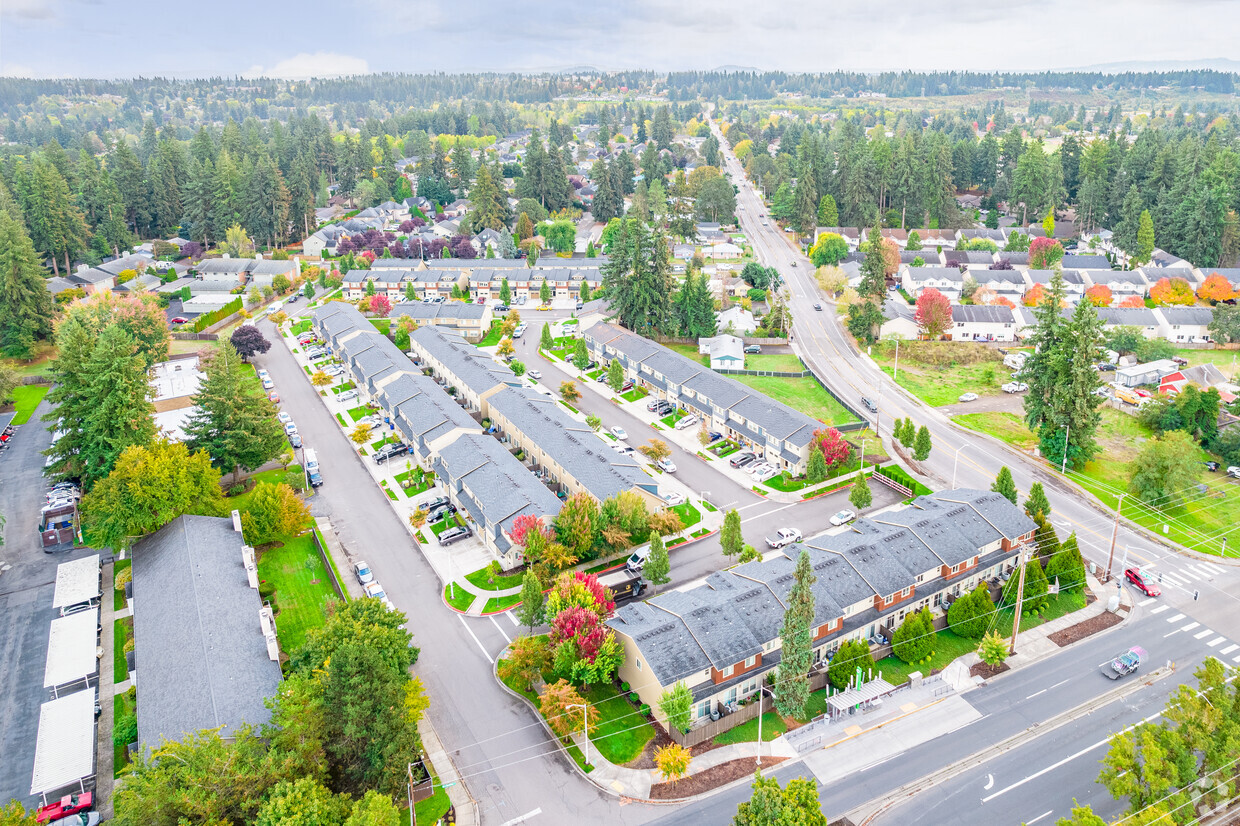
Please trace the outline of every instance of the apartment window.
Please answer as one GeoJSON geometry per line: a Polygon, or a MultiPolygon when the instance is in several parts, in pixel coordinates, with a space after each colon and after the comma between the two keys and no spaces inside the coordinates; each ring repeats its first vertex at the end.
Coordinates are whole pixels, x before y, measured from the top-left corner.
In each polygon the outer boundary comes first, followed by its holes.
{"type": "Polygon", "coordinates": [[[640,671],[642,670],[642,663],[639,657],[635,661],[637,670],[640,671]]]}
{"type": "Polygon", "coordinates": [[[732,676],[734,670],[734,666],[730,665],[721,671],[721,676],[725,678],[732,676]]]}
{"type": "Polygon", "coordinates": [[[750,657],[745,660],[744,668],[748,669],[753,667],[756,663],[757,659],[756,655],[750,657]]]}
{"type": "Polygon", "coordinates": [[[698,719],[709,716],[710,712],[710,700],[705,700],[700,703],[697,708],[697,715],[698,719]]]}

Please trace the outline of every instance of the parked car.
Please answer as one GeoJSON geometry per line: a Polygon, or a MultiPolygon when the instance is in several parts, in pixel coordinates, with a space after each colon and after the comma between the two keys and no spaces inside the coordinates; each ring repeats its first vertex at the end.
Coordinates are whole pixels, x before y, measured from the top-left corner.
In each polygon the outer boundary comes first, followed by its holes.
{"type": "Polygon", "coordinates": [[[307,346],[316,342],[317,342],[317,337],[313,334],[308,333],[303,335],[298,339],[298,343],[303,346],[307,346]]]}
{"type": "Polygon", "coordinates": [[[664,400],[657,403],[655,410],[656,414],[662,417],[670,414],[674,412],[676,408],[673,404],[665,400],[664,400]]]}
{"type": "Polygon", "coordinates": [[[333,377],[343,375],[345,372],[345,368],[341,365],[330,365],[322,369],[328,375],[333,377]]]}
{"type": "Polygon", "coordinates": [[[354,563],[354,571],[360,584],[364,586],[374,581],[374,577],[373,573],[366,562],[362,561],[358,561],[354,563]]]}
{"type": "Polygon", "coordinates": [[[270,377],[261,380],[261,385],[264,390],[272,390],[274,387],[274,382],[270,377]]]}
{"type": "Polygon", "coordinates": [[[842,510],[834,514],[830,519],[830,524],[834,526],[841,526],[850,523],[856,519],[856,513],[851,510],[842,510]]]}
{"type": "Polygon", "coordinates": [[[67,795],[54,802],[40,807],[36,813],[36,822],[41,823],[58,818],[62,818],[89,810],[93,804],[93,791],[67,795]]]}
{"type": "Polygon", "coordinates": [[[264,379],[269,378],[269,372],[265,369],[258,369],[257,374],[260,379],[264,379]]]}
{"type": "Polygon", "coordinates": [[[65,817],[49,822],[49,826],[97,826],[100,822],[100,815],[98,811],[84,811],[65,817]]]}
{"type": "Polygon", "coordinates": [[[686,497],[682,494],[678,492],[673,491],[663,494],[661,497],[667,506],[672,507],[682,504],[686,501],[686,497]]]}
{"type": "Polygon", "coordinates": [[[287,434],[292,434],[298,432],[296,424],[290,419],[284,423],[284,429],[287,434]]]}
{"type": "Polygon", "coordinates": [[[1189,362],[1186,358],[1176,356],[1172,357],[1172,361],[1179,366],[1183,367],[1188,366],[1189,362]]]}
{"type": "Polygon", "coordinates": [[[384,445],[377,450],[373,457],[374,461],[379,464],[384,462],[393,457],[407,452],[407,448],[404,444],[397,442],[384,445]]]}
{"type": "Polygon", "coordinates": [[[747,469],[747,472],[751,474],[757,481],[763,481],[778,473],[778,468],[766,462],[762,462],[747,469]]]}
{"type": "MultiPolygon", "coordinates": [[[[813,306],[814,310],[817,311],[821,312],[822,310],[822,305],[819,303],[815,303],[813,306]]],[[[794,265],[795,267],[795,262],[794,265]]]]}
{"type": "Polygon", "coordinates": [[[649,412],[655,412],[662,405],[667,403],[662,400],[652,398],[652,399],[647,402],[646,409],[649,412]]]}
{"type": "Polygon", "coordinates": [[[1002,388],[1005,393],[1016,393],[1028,391],[1028,384],[1021,382],[1010,382],[1003,385],[1002,388]]]}
{"type": "Polygon", "coordinates": [[[970,392],[966,392],[958,397],[958,402],[971,402],[977,400],[979,397],[977,393],[970,392]]]}
{"type": "Polygon", "coordinates": [[[1220,467],[1220,463],[1216,461],[1207,461],[1203,463],[1207,469],[1212,472],[1217,472],[1220,467]]]}
{"type": "Polygon", "coordinates": [[[448,503],[430,511],[428,517],[428,522],[432,523],[440,521],[445,517],[456,513],[457,509],[454,504],[448,503]]]}
{"type": "Polygon", "coordinates": [[[634,383],[630,380],[626,380],[620,388],[618,392],[623,393],[627,392],[633,389],[634,383]]]}
{"type": "Polygon", "coordinates": [[[274,403],[280,403],[280,397],[278,392],[272,391],[268,393],[268,399],[274,403]]]}
{"type": "Polygon", "coordinates": [[[700,418],[695,414],[689,414],[677,421],[674,426],[676,430],[685,430],[694,426],[700,422],[700,418]]]}
{"type": "Polygon", "coordinates": [[[472,535],[471,529],[465,526],[457,526],[443,531],[439,536],[438,541],[441,546],[446,546],[466,538],[472,535]]]}
{"type": "Polygon", "coordinates": [[[189,318],[181,316],[171,318],[170,322],[175,325],[180,325],[184,324],[189,323],[189,318]]]}
{"type": "Polygon", "coordinates": [[[348,389],[336,395],[337,401],[343,402],[353,400],[358,398],[358,393],[356,389],[348,389]]]}
{"type": "Polygon", "coordinates": [[[624,443],[616,442],[610,444],[611,449],[621,455],[628,456],[634,455],[636,451],[630,446],[624,443]]]}
{"type": "Polygon", "coordinates": [[[276,415],[281,424],[286,424],[292,421],[291,414],[286,411],[281,411],[276,415]]]}
{"type": "Polygon", "coordinates": [[[395,610],[395,607],[387,596],[382,588],[377,581],[372,581],[364,586],[364,591],[367,596],[380,600],[388,609],[395,610]]]}
{"type": "Polygon", "coordinates": [[[309,360],[314,361],[326,356],[326,352],[320,348],[313,348],[305,351],[306,356],[309,360]]]}
{"type": "Polygon", "coordinates": [[[1154,597],[1161,595],[1161,590],[1149,575],[1142,572],[1136,568],[1128,568],[1125,572],[1125,578],[1147,596],[1154,597]]]}
{"type": "Polygon", "coordinates": [[[509,305],[501,303],[497,303],[493,308],[493,312],[500,313],[507,313],[510,309],[509,305]]]}
{"type": "Polygon", "coordinates": [[[801,542],[802,536],[800,530],[792,528],[780,529],[772,536],[766,538],[766,544],[773,549],[778,549],[795,542],[801,542]]]}
{"type": "Polygon", "coordinates": [[[868,397],[862,397],[861,402],[871,413],[878,413],[878,407],[875,401],[868,397]]]}
{"type": "Polygon", "coordinates": [[[1234,478],[1240,479],[1240,466],[1229,466],[1226,472],[1229,477],[1234,478]]]}
{"type": "Polygon", "coordinates": [[[627,431],[622,427],[618,426],[614,426],[609,429],[610,433],[616,438],[620,440],[627,440],[627,431]]]}
{"type": "Polygon", "coordinates": [[[636,573],[640,573],[649,556],[650,552],[649,545],[634,551],[626,561],[626,568],[630,571],[636,573]]]}
{"type": "Polygon", "coordinates": [[[291,446],[295,448],[302,448],[303,443],[299,433],[295,432],[287,435],[291,446]]]}
{"type": "Polygon", "coordinates": [[[537,370],[531,370],[526,373],[529,377],[535,380],[541,380],[542,376],[541,371],[537,370]]]}
{"type": "Polygon", "coordinates": [[[659,460],[656,464],[657,467],[666,473],[675,473],[677,469],[673,461],[669,458],[664,458],[659,460]]]}
{"type": "Polygon", "coordinates": [[[741,452],[732,457],[729,461],[731,466],[735,468],[742,468],[756,461],[756,455],[750,452],[741,452]]]}
{"type": "Polygon", "coordinates": [[[744,354],[760,354],[762,351],[761,345],[753,344],[744,347],[744,354]]]}
{"type": "Polygon", "coordinates": [[[70,616],[79,613],[90,610],[97,609],[98,605],[89,600],[62,607],[59,612],[59,616],[64,617],[70,616]]]}
{"type": "Polygon", "coordinates": [[[441,496],[422,504],[421,507],[427,510],[428,513],[435,511],[437,509],[450,504],[450,500],[446,497],[441,496]]]}

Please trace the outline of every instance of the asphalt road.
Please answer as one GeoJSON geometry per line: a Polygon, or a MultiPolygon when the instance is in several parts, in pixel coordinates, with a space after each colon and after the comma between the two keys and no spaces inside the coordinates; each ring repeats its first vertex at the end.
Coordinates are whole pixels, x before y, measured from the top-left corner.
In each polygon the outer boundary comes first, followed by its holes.
{"type": "Polygon", "coordinates": [[[21,425],[9,448],[0,457],[0,513],[7,519],[3,528],[4,542],[0,552],[0,577],[0,705],[0,803],[15,797],[29,809],[37,800],[29,794],[37,737],[40,704],[52,698],[43,685],[51,621],[56,617],[52,605],[57,564],[95,552],[85,548],[57,554],[44,554],[39,543],[38,520],[47,486],[42,474],[44,459],[40,452],[50,445],[51,435],[39,418],[51,408],[43,401],[28,424],[21,425]]]}

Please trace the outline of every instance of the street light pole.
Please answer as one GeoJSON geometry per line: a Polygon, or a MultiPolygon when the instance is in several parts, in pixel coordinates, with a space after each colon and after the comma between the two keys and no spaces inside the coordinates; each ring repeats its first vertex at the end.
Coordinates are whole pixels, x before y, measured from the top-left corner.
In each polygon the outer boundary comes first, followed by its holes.
{"type": "Polygon", "coordinates": [[[958,464],[959,452],[966,446],[963,444],[957,448],[954,455],[955,455],[953,466],[952,489],[956,489],[956,483],[958,464]]]}
{"type": "MultiPolygon", "coordinates": [[[[756,762],[756,768],[760,769],[761,765],[762,727],[762,719],[764,715],[762,706],[764,693],[770,693],[770,689],[760,684],[759,691],[759,710],[758,717],[759,721],[758,728],[758,744],[756,762]]],[[[773,700],[773,692],[771,695],[773,700]]]]}
{"type": "Polygon", "coordinates": [[[1126,493],[1119,493],[1118,498],[1116,515],[1105,574],[1104,582],[1108,582],[1111,577],[1111,571],[1116,541],[1117,537],[1119,520],[1122,507],[1122,501],[1126,493]]]}
{"type": "Polygon", "coordinates": [[[585,745],[584,752],[584,764],[589,767],[589,748],[588,725],[588,704],[570,704],[565,707],[569,709],[581,707],[583,714],[583,737],[585,745]]]}
{"type": "Polygon", "coordinates": [[[1068,453],[1070,434],[1070,421],[1065,427],[1066,432],[1065,437],[1065,443],[1061,468],[1061,474],[1066,476],[1066,461],[1068,453]]]}
{"type": "Polygon", "coordinates": [[[899,338],[895,338],[895,357],[893,371],[893,379],[898,385],[898,358],[899,338]]]}

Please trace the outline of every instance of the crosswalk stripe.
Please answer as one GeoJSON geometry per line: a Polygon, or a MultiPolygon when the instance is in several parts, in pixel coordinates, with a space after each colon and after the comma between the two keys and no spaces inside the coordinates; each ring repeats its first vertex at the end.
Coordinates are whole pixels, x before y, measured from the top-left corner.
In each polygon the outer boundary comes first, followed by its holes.
{"type": "Polygon", "coordinates": [[[1233,657],[1233,662],[1240,663],[1240,655],[1237,655],[1233,657]]]}
{"type": "Polygon", "coordinates": [[[1208,578],[1213,576],[1215,572],[1198,564],[1193,564],[1188,567],[1208,578]]]}
{"type": "Polygon", "coordinates": [[[1171,617],[1167,618],[1167,623],[1173,623],[1182,619],[1186,616],[1182,613],[1178,613],[1171,617]]]}
{"type": "Polygon", "coordinates": [[[1201,575],[1193,571],[1181,567],[1176,573],[1194,581],[1200,581],[1201,575]]]}
{"type": "Polygon", "coordinates": [[[1221,567],[1213,563],[1204,561],[1199,561],[1198,564],[1205,568],[1213,573],[1220,573],[1224,570],[1221,567]]]}
{"type": "Polygon", "coordinates": [[[1194,635],[1194,639],[1201,639],[1214,633],[1211,629],[1206,629],[1194,635]]]}
{"type": "Polygon", "coordinates": [[[1178,577],[1168,573],[1165,573],[1161,575],[1160,581],[1164,580],[1174,585],[1181,587],[1187,583],[1187,579],[1185,578],[1178,577]]]}
{"type": "Polygon", "coordinates": [[[1179,629],[1182,631],[1187,632],[1200,627],[1200,622],[1192,622],[1179,629]]]}
{"type": "Polygon", "coordinates": [[[1138,606],[1144,606],[1150,603],[1155,601],[1155,598],[1149,597],[1137,603],[1138,606]]]}
{"type": "Polygon", "coordinates": [[[1240,647],[1240,645],[1233,644],[1224,648],[1220,651],[1220,655],[1225,655],[1230,653],[1240,647]]]}
{"type": "Polygon", "coordinates": [[[1208,643],[1208,646],[1212,648],[1216,647],[1227,639],[1221,636],[1213,640],[1208,643]]]}
{"type": "Polygon", "coordinates": [[[1165,604],[1151,610],[1151,614],[1158,614],[1163,612],[1169,610],[1169,606],[1165,604]]]}

